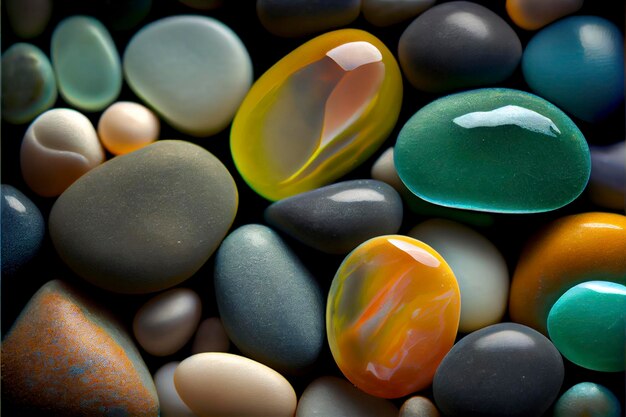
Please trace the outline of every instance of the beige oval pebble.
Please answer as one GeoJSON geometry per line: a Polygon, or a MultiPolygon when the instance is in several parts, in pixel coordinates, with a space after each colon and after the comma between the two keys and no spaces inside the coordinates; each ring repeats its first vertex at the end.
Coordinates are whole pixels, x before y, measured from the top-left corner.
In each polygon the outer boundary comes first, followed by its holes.
{"type": "Polygon", "coordinates": [[[48,110],[33,121],[26,132],[21,145],[20,158],[22,174],[27,185],[36,193],[42,196],[49,197],[58,196],[76,180],[84,174],[104,161],[104,153],[96,132],[90,120],[82,114],[74,110],[61,108],[48,110]]]}
{"type": "Polygon", "coordinates": [[[216,317],[212,317],[205,320],[198,326],[192,347],[192,354],[207,352],[228,352],[230,345],[230,341],[220,319],[216,317]]]}
{"type": "Polygon", "coordinates": [[[405,401],[401,407],[399,413],[399,417],[440,417],[440,414],[435,406],[430,399],[420,396],[413,396],[405,401]]]}
{"type": "Polygon", "coordinates": [[[169,362],[158,369],[154,376],[154,381],[159,401],[160,411],[160,417],[197,417],[182,400],[178,394],[174,385],[174,372],[180,362],[169,362]]]}
{"type": "Polygon", "coordinates": [[[210,352],[193,355],[181,362],[174,374],[174,381],[176,389],[181,398],[195,414],[201,417],[293,417],[296,407],[296,395],[294,389],[284,377],[269,367],[247,358],[227,353],[210,352]]]}
{"type": "Polygon", "coordinates": [[[133,323],[133,331],[136,339],[146,352],[156,356],[165,356],[175,353],[187,343],[197,328],[201,315],[201,301],[199,297],[194,291],[184,288],[176,288],[160,294],[146,302],[136,313],[133,323]]]}
{"type": "Polygon", "coordinates": [[[157,140],[160,129],[160,124],[159,120],[153,112],[146,107],[140,104],[132,102],[116,102],[107,108],[100,117],[97,128],[100,139],[105,148],[114,155],[119,155],[128,153],[141,148],[157,140]]]}

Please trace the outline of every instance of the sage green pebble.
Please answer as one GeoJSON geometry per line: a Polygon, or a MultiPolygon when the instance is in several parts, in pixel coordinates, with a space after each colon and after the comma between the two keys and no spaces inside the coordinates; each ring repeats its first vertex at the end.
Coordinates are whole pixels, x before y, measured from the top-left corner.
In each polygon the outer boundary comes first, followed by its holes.
{"type": "Polygon", "coordinates": [[[237,210],[238,194],[234,180],[223,164],[213,155],[199,146],[183,141],[160,141],[128,154],[113,158],[83,176],[69,187],[56,201],[50,213],[49,228],[51,239],[61,259],[77,274],[93,284],[111,291],[123,293],[145,293],[157,291],[173,286],[189,278],[204,264],[219,245],[233,222],[237,210]]]}
{"type": "Polygon", "coordinates": [[[57,88],[54,73],[48,57],[37,47],[28,43],[16,43],[6,50],[2,56],[2,118],[10,123],[19,124],[29,122],[41,113],[53,106],[57,96],[57,88]]]}
{"type": "Polygon", "coordinates": [[[408,189],[428,202],[449,207],[489,212],[514,213],[533,213],[549,211],[565,206],[581,194],[588,181],[591,167],[589,149],[584,136],[570,118],[555,106],[538,96],[512,89],[490,88],[469,91],[440,98],[419,110],[403,127],[397,139],[394,161],[399,176],[408,189]]]}
{"type": "Polygon", "coordinates": [[[98,111],[103,109],[115,100],[120,93],[122,84],[122,74],[119,54],[111,36],[107,29],[101,22],[94,18],[86,16],[71,16],[60,22],[52,34],[51,47],[52,62],[57,79],[60,94],[67,103],[78,109],[86,111],[98,111]]]}
{"type": "Polygon", "coordinates": [[[596,371],[613,372],[625,371],[626,367],[626,286],[608,281],[587,281],[571,288],[560,297],[552,307],[548,316],[548,333],[553,343],[565,358],[582,367],[596,371]]]}
{"type": "Polygon", "coordinates": [[[622,416],[620,402],[612,392],[603,386],[599,384],[588,382],[583,382],[575,385],[567,390],[555,403],[553,417],[618,417],[622,416]]]}

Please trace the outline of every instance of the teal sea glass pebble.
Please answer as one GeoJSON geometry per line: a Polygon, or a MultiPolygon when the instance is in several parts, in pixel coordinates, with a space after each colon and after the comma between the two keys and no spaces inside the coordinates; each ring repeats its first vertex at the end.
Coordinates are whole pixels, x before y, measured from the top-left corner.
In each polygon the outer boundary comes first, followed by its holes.
{"type": "Polygon", "coordinates": [[[53,33],[51,43],[51,55],[60,93],[65,101],[78,109],[86,111],[98,111],[103,109],[115,100],[120,93],[122,82],[121,64],[118,52],[109,32],[103,24],[94,18],[83,16],[72,16],[61,21],[53,33]]]}
{"type": "Polygon", "coordinates": [[[620,402],[610,390],[603,386],[595,383],[587,382],[582,382],[568,389],[555,403],[553,417],[618,417],[622,416],[620,402]]]}
{"type": "Polygon", "coordinates": [[[489,212],[514,213],[530,213],[550,211],[564,206],[580,195],[588,181],[591,167],[589,149],[584,137],[569,117],[552,104],[537,96],[517,90],[490,87],[447,96],[432,102],[418,111],[404,126],[399,134],[395,148],[394,161],[399,176],[410,191],[427,201],[443,206],[489,212]]]}

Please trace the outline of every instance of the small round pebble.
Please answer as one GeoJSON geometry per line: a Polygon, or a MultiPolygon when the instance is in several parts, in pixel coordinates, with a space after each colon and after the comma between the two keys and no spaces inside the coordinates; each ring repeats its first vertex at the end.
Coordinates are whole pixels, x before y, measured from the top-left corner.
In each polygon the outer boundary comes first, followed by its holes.
{"type": "Polygon", "coordinates": [[[584,0],[553,0],[549,1],[543,0],[506,0],[506,9],[509,16],[514,23],[521,28],[528,30],[536,30],[560,18],[574,13],[582,7],[584,0]]]}
{"type": "Polygon", "coordinates": [[[220,319],[216,317],[212,317],[206,319],[200,323],[195,335],[192,347],[192,354],[207,352],[228,352],[230,345],[230,341],[220,319]]]}
{"type": "Polygon", "coordinates": [[[622,416],[620,402],[612,392],[603,386],[595,383],[587,382],[582,382],[568,389],[555,403],[553,417],[618,417],[622,416]]]}
{"type": "Polygon", "coordinates": [[[153,377],[159,401],[160,411],[160,417],[197,417],[183,401],[176,390],[174,383],[174,374],[176,369],[180,362],[169,362],[157,370],[153,377]]]}
{"type": "Polygon", "coordinates": [[[57,108],[49,110],[35,119],[28,128],[23,139],[20,152],[20,158],[22,174],[26,183],[33,191],[42,196],[49,197],[58,196],[80,177],[103,162],[105,155],[95,130],[90,120],[82,114],[72,109],[57,108]]]}
{"type": "Polygon", "coordinates": [[[404,402],[400,409],[399,417],[440,417],[439,413],[432,401],[425,397],[421,396],[413,396],[404,402]]]}
{"type": "Polygon", "coordinates": [[[102,143],[107,150],[115,155],[125,154],[141,148],[157,140],[160,129],[160,122],[153,112],[146,107],[140,104],[132,102],[116,102],[106,109],[100,117],[97,128],[98,134],[102,143]]]}

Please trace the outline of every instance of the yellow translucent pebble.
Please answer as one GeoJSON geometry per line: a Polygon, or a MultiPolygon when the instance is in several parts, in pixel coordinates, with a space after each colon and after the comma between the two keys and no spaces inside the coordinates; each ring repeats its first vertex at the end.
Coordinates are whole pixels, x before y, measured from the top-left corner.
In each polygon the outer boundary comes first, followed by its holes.
{"type": "Polygon", "coordinates": [[[115,155],[125,154],[134,151],[150,144],[157,140],[160,129],[160,125],[159,120],[152,111],[140,104],[132,102],[116,102],[107,108],[99,119],[97,130],[101,142],[108,151],[115,155]]]}
{"type": "Polygon", "coordinates": [[[328,341],[335,361],[345,376],[360,389],[372,395],[388,398],[398,398],[428,387],[440,362],[452,347],[457,333],[460,316],[460,292],[454,274],[444,259],[432,248],[419,240],[399,235],[387,235],[370,239],[351,252],[342,263],[334,278],[329,292],[326,317],[328,341]]]}
{"type": "Polygon", "coordinates": [[[378,149],[395,125],[402,102],[402,80],[397,62],[385,45],[375,37],[361,30],[345,29],[327,33],[315,38],[296,49],[270,68],[252,87],[235,116],[231,132],[231,150],[237,169],[251,188],[268,200],[276,200],[323,186],[337,179],[357,166],[378,149]]]}

